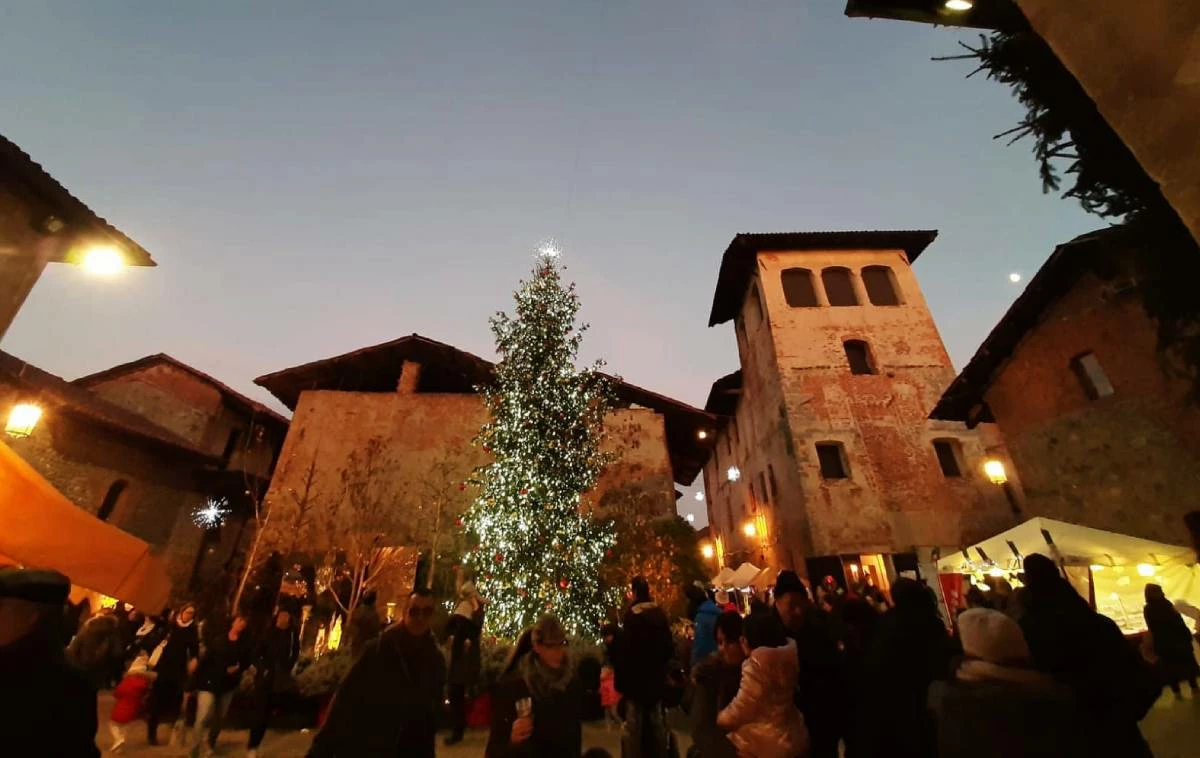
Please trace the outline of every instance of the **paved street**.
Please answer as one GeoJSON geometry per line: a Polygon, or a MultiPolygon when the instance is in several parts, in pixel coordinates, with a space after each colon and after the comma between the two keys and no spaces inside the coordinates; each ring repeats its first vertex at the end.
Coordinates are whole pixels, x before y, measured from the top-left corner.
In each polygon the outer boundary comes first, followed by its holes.
{"type": "MultiPolygon", "coordinates": [[[[1200,699],[1192,699],[1187,695],[1179,702],[1168,691],[1156,704],[1142,724],[1142,729],[1152,748],[1155,758],[1194,758],[1196,745],[1200,745],[1200,699]]],[[[305,753],[311,736],[301,732],[270,732],[258,754],[266,758],[301,758],[305,753]]],[[[134,756],[182,756],[184,751],[165,747],[151,748],[145,745],[144,722],[137,722],[128,730],[132,740],[120,754],[134,756]]],[[[486,740],[486,731],[476,730],[469,733],[465,742],[448,749],[439,743],[438,756],[442,758],[478,758],[482,756],[486,740]]],[[[605,730],[604,726],[588,724],[584,728],[584,747],[603,747],[617,757],[620,753],[617,732],[605,730]]],[[[223,733],[219,746],[219,755],[238,758],[244,754],[247,732],[243,730],[223,733]]],[[[97,743],[104,751],[112,744],[105,718],[111,709],[111,696],[105,695],[101,697],[102,721],[97,743]]],[[[685,734],[679,734],[682,755],[690,743],[685,734]]]]}

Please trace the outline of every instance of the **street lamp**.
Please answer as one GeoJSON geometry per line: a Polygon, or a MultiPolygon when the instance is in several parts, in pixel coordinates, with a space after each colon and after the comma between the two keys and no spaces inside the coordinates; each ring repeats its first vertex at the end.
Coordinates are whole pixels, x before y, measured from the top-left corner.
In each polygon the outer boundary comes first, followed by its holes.
{"type": "Polygon", "coordinates": [[[714,548],[711,544],[705,543],[701,546],[701,552],[702,556],[706,559],[712,559],[715,554],[714,548]]]}
{"type": "Polygon", "coordinates": [[[109,245],[98,245],[89,248],[83,252],[80,261],[83,268],[89,272],[101,276],[113,276],[122,270],[126,264],[124,256],[117,247],[109,245]]]}
{"type": "Polygon", "coordinates": [[[971,10],[974,4],[972,0],[946,0],[944,6],[947,10],[959,12],[963,12],[971,10]]]}
{"type": "Polygon", "coordinates": [[[690,524],[694,523],[696,518],[694,513],[688,513],[685,518],[688,523],[690,524]]]}
{"type": "Polygon", "coordinates": [[[1003,462],[997,459],[987,459],[983,465],[983,470],[988,479],[994,484],[1001,487],[1010,506],[1012,512],[1016,517],[1021,517],[1021,509],[1008,478],[1007,472],[1003,462]]]}
{"type": "Polygon", "coordinates": [[[758,535],[758,529],[756,525],[753,521],[747,521],[743,526],[743,532],[746,537],[753,538],[758,535]]]}
{"type": "Polygon", "coordinates": [[[19,403],[11,409],[5,428],[6,433],[15,438],[24,438],[31,435],[41,417],[43,412],[41,407],[32,403],[19,403]]]}

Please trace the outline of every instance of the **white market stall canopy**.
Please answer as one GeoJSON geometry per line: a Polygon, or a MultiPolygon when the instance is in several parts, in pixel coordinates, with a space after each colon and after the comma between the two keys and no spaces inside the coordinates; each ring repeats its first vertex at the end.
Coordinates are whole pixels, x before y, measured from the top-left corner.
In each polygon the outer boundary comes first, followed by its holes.
{"type": "Polygon", "coordinates": [[[735,570],[725,567],[712,581],[713,586],[723,589],[745,589],[755,585],[763,576],[769,573],[769,569],[761,569],[748,562],[744,562],[735,570]]]}
{"type": "Polygon", "coordinates": [[[1142,612],[1145,584],[1159,584],[1169,600],[1200,607],[1200,569],[1190,548],[1153,541],[1049,519],[1038,517],[938,561],[938,572],[973,574],[980,577],[994,569],[1021,571],[1023,558],[1033,553],[1040,553],[1066,565],[1071,582],[1084,597],[1093,594],[1097,611],[1113,619],[1128,634],[1145,630],[1142,612]],[[1092,593],[1088,592],[1089,579],[1092,593]]]}
{"type": "Polygon", "coordinates": [[[1132,567],[1142,564],[1154,566],[1189,565],[1195,562],[1191,548],[1153,541],[1040,517],[1036,517],[998,535],[942,558],[937,564],[941,573],[965,573],[994,566],[1019,571],[1023,557],[1033,553],[1040,553],[1069,565],[1127,566],[1132,567]]]}

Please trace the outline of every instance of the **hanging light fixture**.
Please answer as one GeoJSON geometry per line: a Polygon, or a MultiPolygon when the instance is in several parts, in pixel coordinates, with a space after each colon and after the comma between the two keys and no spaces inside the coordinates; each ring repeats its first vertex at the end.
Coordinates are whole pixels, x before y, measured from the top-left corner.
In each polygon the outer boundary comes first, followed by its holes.
{"type": "Polygon", "coordinates": [[[5,432],[10,436],[17,438],[24,438],[30,436],[36,427],[42,415],[43,411],[41,407],[32,403],[17,403],[11,410],[6,423],[5,432]]]}

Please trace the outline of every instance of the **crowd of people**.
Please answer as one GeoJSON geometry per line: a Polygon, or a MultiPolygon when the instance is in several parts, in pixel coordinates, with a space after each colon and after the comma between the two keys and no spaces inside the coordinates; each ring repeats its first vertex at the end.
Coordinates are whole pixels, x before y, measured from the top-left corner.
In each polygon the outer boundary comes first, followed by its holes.
{"type": "MultiPolygon", "coordinates": [[[[491,693],[488,758],[551,758],[608,755],[598,748],[584,752],[582,724],[596,702],[619,727],[622,758],[674,758],[680,754],[668,715],[678,706],[690,717],[691,758],[823,758],[1031,756],[1150,756],[1138,724],[1164,688],[1198,687],[1192,633],[1156,584],[1146,586],[1147,641],[1139,652],[1112,621],[1094,611],[1048,557],[1029,555],[1019,591],[976,596],[947,628],[932,590],[914,578],[898,578],[886,594],[862,585],[844,593],[822,584],[817,594],[792,571],[781,571],[770,593],[757,597],[744,616],[723,593],[688,588],[693,623],[690,646],[681,650],[668,617],[641,577],[633,579],[621,621],[600,629],[605,657],[591,677],[556,617],[544,615],[521,636],[491,693]]],[[[72,634],[63,608],[70,584],[56,573],[0,568],[0,717],[13,754],[96,755],[96,690],[113,687],[114,703],[109,719],[114,749],[126,742],[128,725],[145,717],[148,744],[158,744],[160,725],[171,724],[171,741],[196,756],[215,747],[236,689],[248,690],[252,722],[247,749],[254,756],[297,661],[299,640],[291,609],[282,605],[261,629],[236,615],[226,623],[198,621],[192,604],[152,617],[127,608],[90,617],[72,634]],[[194,706],[190,732],[184,716],[194,706]]],[[[378,755],[433,757],[445,704],[449,706],[447,746],[464,739],[467,695],[480,678],[481,633],[486,605],[468,581],[460,590],[440,643],[434,636],[435,599],[427,589],[414,589],[397,622],[385,628],[368,596],[348,624],[352,663],[307,754],[312,758],[378,755]]]]}

